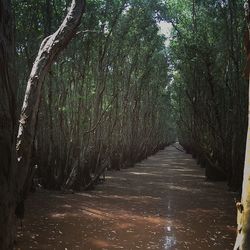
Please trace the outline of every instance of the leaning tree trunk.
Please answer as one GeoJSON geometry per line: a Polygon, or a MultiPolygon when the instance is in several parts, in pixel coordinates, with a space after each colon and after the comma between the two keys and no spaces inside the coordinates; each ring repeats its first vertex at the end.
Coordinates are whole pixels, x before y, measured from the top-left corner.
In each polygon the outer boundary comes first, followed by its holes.
{"type": "Polygon", "coordinates": [[[9,0],[0,0],[0,157],[1,161],[0,166],[0,249],[7,250],[12,249],[15,235],[14,227],[15,223],[15,169],[16,157],[15,150],[15,137],[16,119],[15,115],[16,105],[16,94],[15,96],[16,88],[15,79],[13,79],[14,71],[13,63],[14,59],[13,28],[11,18],[11,5],[9,0]]]}
{"type": "MultiPolygon", "coordinates": [[[[246,147],[245,156],[244,171],[243,180],[242,193],[241,202],[236,204],[237,210],[237,236],[235,245],[234,250],[250,250],[250,86],[249,88],[249,106],[248,123],[248,127],[246,147]]],[[[248,30],[247,30],[245,38],[245,47],[247,54],[247,64],[245,70],[245,74],[249,80],[250,66],[250,36],[249,38],[250,30],[250,0],[246,1],[244,6],[247,25],[248,30]]]]}
{"type": "Polygon", "coordinates": [[[38,54],[36,58],[28,81],[21,113],[17,141],[17,160],[18,167],[17,174],[18,188],[22,197],[23,193],[23,187],[27,177],[31,156],[32,147],[34,138],[36,118],[38,113],[42,85],[47,74],[52,64],[58,55],[67,45],[74,36],[75,36],[78,25],[79,26],[82,15],[84,11],[85,4],[85,0],[72,0],[70,9],[66,17],[61,25],[55,33],[45,38],[41,44],[38,54]]]}

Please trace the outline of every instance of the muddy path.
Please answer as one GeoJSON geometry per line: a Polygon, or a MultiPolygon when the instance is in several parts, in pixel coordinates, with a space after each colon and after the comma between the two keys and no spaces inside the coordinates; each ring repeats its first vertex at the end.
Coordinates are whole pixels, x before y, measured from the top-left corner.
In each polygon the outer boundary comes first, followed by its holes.
{"type": "Polygon", "coordinates": [[[206,182],[204,176],[204,170],[200,168],[190,156],[171,146],[131,168],[115,172],[109,172],[106,183],[97,187],[95,191],[64,195],[54,192],[38,192],[32,195],[27,202],[26,215],[23,228],[18,235],[18,241],[16,249],[37,249],[41,250],[48,249],[72,250],[77,249],[87,250],[106,249],[123,249],[127,250],[138,249],[174,249],[178,250],[187,249],[195,250],[197,249],[232,250],[235,236],[235,212],[233,194],[228,192],[225,183],[214,183],[206,182]]]}

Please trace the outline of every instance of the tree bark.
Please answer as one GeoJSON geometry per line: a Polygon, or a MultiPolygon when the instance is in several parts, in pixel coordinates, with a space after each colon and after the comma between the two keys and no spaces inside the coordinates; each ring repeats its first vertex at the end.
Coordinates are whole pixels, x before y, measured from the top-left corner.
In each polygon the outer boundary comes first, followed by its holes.
{"type": "Polygon", "coordinates": [[[82,15],[84,11],[85,4],[85,0],[72,0],[70,9],[66,17],[61,25],[55,33],[45,38],[41,44],[39,51],[32,68],[31,74],[30,74],[26,90],[19,123],[19,127],[17,141],[17,162],[18,166],[17,173],[18,189],[22,191],[26,179],[29,167],[33,142],[34,138],[36,118],[37,117],[42,85],[47,74],[52,64],[58,55],[67,45],[74,36],[75,36],[78,25],[79,26],[82,15]]]}
{"type": "MultiPolygon", "coordinates": [[[[243,178],[242,193],[241,202],[236,204],[237,210],[237,236],[235,245],[234,250],[250,250],[250,87],[249,89],[249,105],[248,124],[248,128],[246,145],[245,158],[244,171],[243,178]]],[[[245,14],[247,23],[248,31],[250,30],[250,0],[246,1],[244,6],[245,10],[245,14]]],[[[250,52],[248,49],[250,41],[250,37],[248,37],[248,46],[246,46],[247,58],[247,64],[249,64],[249,60],[250,52]]],[[[249,69],[247,73],[249,77],[249,69]]]]}
{"type": "Polygon", "coordinates": [[[9,0],[0,0],[0,76],[0,157],[1,161],[0,168],[0,249],[7,250],[12,249],[15,235],[15,212],[15,172],[16,168],[15,139],[16,117],[15,113],[16,107],[16,88],[15,79],[13,78],[14,72],[14,67],[13,60],[14,54],[13,29],[12,22],[11,3],[9,0]]]}

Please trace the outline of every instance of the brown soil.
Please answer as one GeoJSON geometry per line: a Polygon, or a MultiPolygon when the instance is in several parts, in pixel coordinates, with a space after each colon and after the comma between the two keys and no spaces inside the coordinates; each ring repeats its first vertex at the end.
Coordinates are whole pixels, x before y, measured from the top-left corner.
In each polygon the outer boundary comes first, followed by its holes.
{"type": "Polygon", "coordinates": [[[232,250],[235,237],[235,207],[232,193],[228,192],[225,183],[211,183],[205,181],[204,170],[200,168],[190,156],[179,151],[175,147],[171,146],[131,168],[115,172],[110,172],[105,184],[98,186],[95,191],[65,195],[55,192],[41,191],[31,195],[27,202],[27,206],[23,229],[19,231],[16,249],[26,250],[31,249],[48,250],[52,249],[69,250],[80,249],[84,250],[109,249],[140,249],[144,250],[151,249],[173,249],[178,250],[187,249],[194,250],[199,249],[232,250]]]}

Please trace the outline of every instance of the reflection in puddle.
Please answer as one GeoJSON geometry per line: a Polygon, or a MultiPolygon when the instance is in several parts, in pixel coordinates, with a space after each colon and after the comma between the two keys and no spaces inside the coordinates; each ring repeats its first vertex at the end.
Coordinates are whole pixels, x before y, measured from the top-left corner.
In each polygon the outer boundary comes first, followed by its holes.
{"type": "Polygon", "coordinates": [[[165,229],[167,235],[165,236],[164,249],[167,250],[171,249],[171,247],[173,247],[176,243],[176,239],[172,230],[171,231],[171,226],[167,226],[165,229]]]}
{"type": "MultiPolygon", "coordinates": [[[[168,224],[165,228],[165,234],[166,234],[164,242],[164,249],[167,250],[171,249],[175,244],[176,246],[176,239],[173,231],[172,230],[171,225],[168,224]]],[[[171,217],[172,213],[171,204],[171,199],[168,200],[167,209],[167,217],[171,217]]]]}
{"type": "Polygon", "coordinates": [[[176,240],[174,236],[166,236],[165,239],[164,249],[167,250],[171,249],[171,247],[172,247],[176,244],[176,240]]]}

